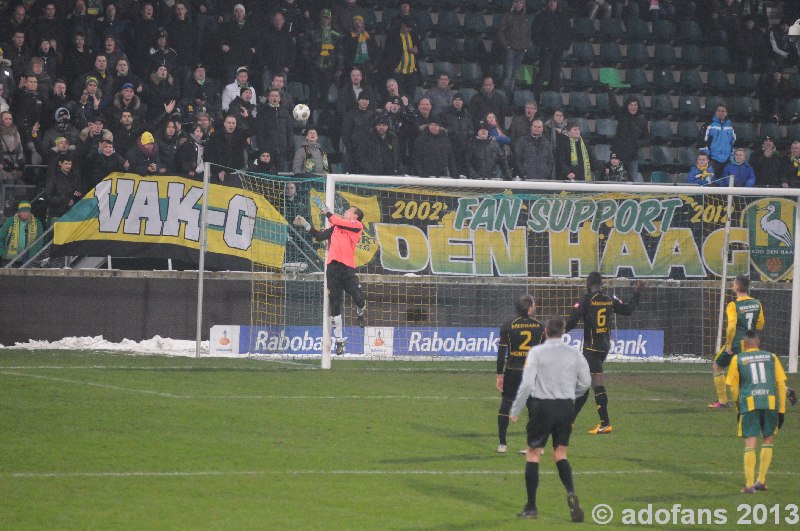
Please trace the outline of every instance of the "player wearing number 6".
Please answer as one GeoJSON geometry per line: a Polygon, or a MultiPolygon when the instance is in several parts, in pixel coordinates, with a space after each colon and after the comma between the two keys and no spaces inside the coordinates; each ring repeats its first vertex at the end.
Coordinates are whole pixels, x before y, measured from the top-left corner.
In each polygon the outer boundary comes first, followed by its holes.
{"type": "Polygon", "coordinates": [[[738,435],[745,438],[744,459],[745,487],[741,489],[741,493],[753,493],[757,490],[767,491],[766,477],[771,461],[774,436],[783,423],[785,413],[787,390],[786,383],[787,377],[776,354],[761,350],[758,335],[750,329],[743,334],[743,349],[731,359],[726,381],[731,388],[731,393],[738,412],[738,435]],[[756,460],[755,447],[758,436],[763,436],[763,442],[761,446],[759,471],[756,479],[756,460]]]}
{"type": "MultiPolygon", "coordinates": [[[[584,322],[583,355],[587,359],[591,373],[591,382],[600,419],[600,423],[588,433],[596,435],[611,433],[612,429],[608,412],[608,399],[603,379],[603,364],[611,347],[610,340],[611,320],[614,313],[622,315],[631,315],[637,307],[641,293],[646,286],[644,282],[637,282],[630,301],[626,303],[617,297],[603,293],[603,278],[599,272],[591,272],[587,277],[587,292],[579,302],[575,303],[566,324],[566,332],[574,329],[580,319],[584,322]]],[[[588,399],[588,389],[583,395],[576,398],[575,405],[575,419],[588,399]]]]}
{"type": "Polygon", "coordinates": [[[326,272],[333,332],[336,342],[335,352],[338,356],[344,353],[344,344],[342,314],[342,309],[345,291],[350,295],[357,309],[357,319],[359,326],[363,328],[366,323],[364,312],[366,303],[355,269],[355,249],[363,231],[363,213],[358,207],[351,207],[341,217],[335,214],[315,196],[314,201],[328,219],[329,227],[323,231],[316,230],[301,215],[294,218],[294,224],[302,227],[317,240],[330,240],[328,251],[326,272]]]}
{"type": "Polygon", "coordinates": [[[726,317],[727,321],[726,334],[726,342],[723,348],[716,354],[712,368],[714,376],[714,382],[718,397],[717,401],[709,404],[708,408],[717,409],[730,407],[728,400],[725,382],[725,372],[731,362],[732,357],[742,351],[742,341],[747,331],[762,330],[764,325],[764,313],[761,303],[756,299],[749,296],[749,278],[745,276],[738,276],[734,279],[733,288],[735,299],[726,306],[726,317]]]}

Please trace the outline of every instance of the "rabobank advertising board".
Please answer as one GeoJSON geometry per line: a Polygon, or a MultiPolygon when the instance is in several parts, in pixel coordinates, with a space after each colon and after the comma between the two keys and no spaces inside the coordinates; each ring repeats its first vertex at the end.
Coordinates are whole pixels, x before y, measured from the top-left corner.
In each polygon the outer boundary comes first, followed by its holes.
{"type": "MultiPolygon", "coordinates": [[[[435,328],[415,327],[345,327],[346,354],[385,357],[399,356],[440,357],[496,357],[499,345],[499,333],[497,328],[479,327],[470,328],[450,327],[435,328]]],[[[322,351],[322,326],[259,327],[228,325],[216,325],[211,330],[209,356],[282,355],[320,355],[322,351]]],[[[662,330],[627,330],[612,331],[612,356],[624,356],[628,358],[662,358],[664,353],[664,334],[662,330]]],[[[566,342],[580,349],[583,337],[582,330],[574,330],[564,336],[566,342]]]]}

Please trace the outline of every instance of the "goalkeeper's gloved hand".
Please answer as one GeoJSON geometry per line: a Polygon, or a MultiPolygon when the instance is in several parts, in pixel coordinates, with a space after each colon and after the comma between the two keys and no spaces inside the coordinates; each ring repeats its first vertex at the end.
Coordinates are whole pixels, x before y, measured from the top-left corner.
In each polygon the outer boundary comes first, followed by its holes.
{"type": "Polygon", "coordinates": [[[787,392],[786,396],[789,403],[793,406],[797,404],[797,396],[796,391],[790,388],[787,388],[787,392]]]}
{"type": "Polygon", "coordinates": [[[778,427],[779,429],[783,427],[785,414],[783,413],[778,413],[778,427]]]}
{"type": "Polygon", "coordinates": [[[298,214],[295,218],[293,223],[298,226],[303,227],[305,231],[309,231],[311,227],[311,226],[303,216],[299,215],[298,214]]]}
{"type": "Polygon", "coordinates": [[[330,210],[319,197],[315,196],[314,196],[312,200],[319,209],[324,213],[330,212],[330,210]]]}

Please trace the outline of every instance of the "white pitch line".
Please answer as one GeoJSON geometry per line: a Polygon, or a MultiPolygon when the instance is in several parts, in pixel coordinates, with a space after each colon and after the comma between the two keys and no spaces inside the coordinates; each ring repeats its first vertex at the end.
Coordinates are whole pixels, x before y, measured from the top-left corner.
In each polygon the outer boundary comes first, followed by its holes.
{"type": "MultiPolygon", "coordinates": [[[[132,471],[126,472],[118,471],[96,472],[8,472],[0,473],[0,477],[41,479],[42,478],[100,478],[173,477],[234,476],[390,476],[402,476],[425,475],[432,476],[509,475],[522,475],[525,470],[378,470],[297,470],[275,471],[266,470],[222,471],[132,471]]],[[[723,471],[702,471],[692,470],[680,471],[643,469],[645,470],[603,470],[573,471],[573,475],[586,476],[643,474],[664,475],[701,475],[716,476],[741,475],[739,470],[723,471]]],[[[800,476],[800,472],[782,471],[771,471],[770,475],[791,476],[800,476]]],[[[557,471],[548,470],[539,472],[544,475],[555,475],[557,471]]]]}

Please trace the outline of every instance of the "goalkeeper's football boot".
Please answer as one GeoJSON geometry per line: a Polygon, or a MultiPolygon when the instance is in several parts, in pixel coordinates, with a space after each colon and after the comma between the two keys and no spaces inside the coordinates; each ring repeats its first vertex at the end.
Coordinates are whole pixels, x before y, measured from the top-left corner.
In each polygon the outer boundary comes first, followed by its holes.
{"type": "Polygon", "coordinates": [[[754,485],[755,490],[758,491],[767,491],[768,489],[766,485],[756,481],[754,485]]]}
{"type": "Polygon", "coordinates": [[[571,518],[573,522],[584,522],[584,513],[581,507],[580,508],[578,497],[573,493],[568,493],[567,500],[570,511],[571,518]]]}
{"type": "Polygon", "coordinates": [[[740,493],[747,494],[754,494],[756,491],[756,487],[754,486],[750,486],[752,487],[743,487],[740,491],[740,493]]]}
{"type": "Polygon", "coordinates": [[[504,444],[500,444],[497,448],[497,453],[504,454],[506,454],[508,450],[507,447],[508,446],[504,444]]]}
{"type": "Polygon", "coordinates": [[[538,518],[538,510],[535,508],[529,508],[525,507],[517,516],[523,518],[534,519],[538,518]]]}
{"type": "Polygon", "coordinates": [[[344,353],[344,341],[337,341],[336,343],[335,350],[335,354],[338,355],[343,355],[344,353]]]}
{"type": "Polygon", "coordinates": [[[788,401],[792,406],[796,405],[798,400],[797,397],[796,391],[790,388],[787,388],[787,392],[786,396],[788,401]]]}
{"type": "Polygon", "coordinates": [[[708,408],[715,409],[726,409],[731,407],[730,403],[728,402],[722,403],[718,401],[716,401],[708,405],[708,408]]]}
{"type": "Polygon", "coordinates": [[[601,423],[594,428],[587,433],[594,435],[607,434],[611,433],[613,429],[611,424],[607,424],[609,425],[604,425],[601,423]]]}

